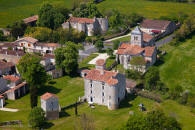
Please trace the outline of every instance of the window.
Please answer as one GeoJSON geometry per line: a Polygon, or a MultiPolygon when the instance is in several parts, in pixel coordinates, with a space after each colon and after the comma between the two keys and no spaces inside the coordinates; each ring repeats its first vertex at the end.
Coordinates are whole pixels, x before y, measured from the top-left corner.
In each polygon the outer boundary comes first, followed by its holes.
{"type": "Polygon", "coordinates": [[[103,91],[102,96],[104,96],[104,92],[103,91]]]}
{"type": "Polygon", "coordinates": [[[134,40],[138,40],[138,37],[136,36],[134,36],[134,40]]]}
{"type": "Polygon", "coordinates": [[[111,96],[109,96],[109,99],[111,99],[111,96]]]}
{"type": "Polygon", "coordinates": [[[91,93],[92,95],[92,91],[91,89],[91,93]]]}
{"type": "Polygon", "coordinates": [[[102,99],[102,103],[104,103],[104,99],[102,99]]]}
{"type": "Polygon", "coordinates": [[[21,46],[24,46],[24,43],[21,43],[21,46]]]}
{"type": "Polygon", "coordinates": [[[102,88],[104,91],[104,83],[102,83],[102,88]]]}
{"type": "Polygon", "coordinates": [[[31,45],[32,44],[28,43],[28,47],[31,47],[31,45]]]}
{"type": "Polygon", "coordinates": [[[92,89],[92,84],[90,86],[92,89]]]}

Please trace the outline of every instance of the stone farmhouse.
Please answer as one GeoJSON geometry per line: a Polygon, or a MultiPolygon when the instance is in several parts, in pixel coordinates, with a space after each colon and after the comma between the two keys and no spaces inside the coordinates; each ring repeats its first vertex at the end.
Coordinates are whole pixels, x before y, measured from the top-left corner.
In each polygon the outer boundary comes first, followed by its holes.
{"type": "Polygon", "coordinates": [[[176,27],[176,24],[173,22],[165,20],[154,20],[147,19],[143,20],[143,21],[140,26],[141,28],[140,27],[141,31],[142,31],[146,33],[151,35],[155,34],[159,34],[163,33],[165,35],[169,34],[175,31],[176,27]]]}
{"type": "Polygon", "coordinates": [[[2,94],[6,99],[12,100],[15,100],[23,96],[29,92],[29,88],[26,82],[22,82],[21,78],[17,76],[13,75],[8,75],[3,77],[6,81],[7,79],[7,89],[9,89],[2,94]]]}
{"type": "Polygon", "coordinates": [[[96,69],[88,70],[84,70],[81,72],[82,76],[84,79],[84,91],[85,95],[84,96],[88,103],[95,103],[101,105],[107,106],[109,108],[107,109],[113,110],[118,108],[121,101],[125,98],[126,86],[126,80],[125,75],[115,72],[108,71],[104,70],[105,68],[105,61],[102,59],[100,59],[96,61],[96,69]]]}
{"type": "Polygon", "coordinates": [[[62,26],[64,29],[68,29],[72,28],[78,30],[79,32],[83,32],[88,36],[93,36],[93,35],[98,33],[102,34],[106,32],[108,29],[108,19],[106,18],[82,18],[74,17],[70,17],[67,21],[62,24],[62,26]]]}
{"type": "Polygon", "coordinates": [[[17,40],[16,41],[17,45],[18,43],[18,49],[22,49],[21,50],[25,49],[27,51],[25,52],[30,52],[30,53],[34,52],[38,52],[42,54],[48,53],[53,54],[55,49],[61,46],[59,45],[61,44],[55,43],[39,43],[37,39],[30,37],[23,37],[25,38],[21,38],[17,40]]]}
{"type": "Polygon", "coordinates": [[[33,27],[34,26],[36,26],[36,23],[38,19],[38,15],[36,15],[23,19],[24,23],[33,27]]]}
{"type": "Polygon", "coordinates": [[[48,93],[43,94],[41,97],[41,107],[45,112],[46,119],[51,120],[55,120],[59,118],[59,109],[60,109],[58,97],[54,94],[50,93],[46,92],[48,93]]]}
{"type": "Polygon", "coordinates": [[[116,54],[116,59],[118,63],[123,64],[123,67],[126,69],[135,69],[139,71],[144,73],[147,69],[150,66],[154,64],[156,60],[157,50],[155,46],[145,46],[143,39],[143,32],[139,29],[141,28],[137,27],[131,32],[131,39],[130,43],[122,43],[119,47],[116,54]],[[141,56],[145,59],[146,65],[138,68],[139,67],[133,66],[130,64],[130,60],[131,60],[133,56],[141,56]]]}

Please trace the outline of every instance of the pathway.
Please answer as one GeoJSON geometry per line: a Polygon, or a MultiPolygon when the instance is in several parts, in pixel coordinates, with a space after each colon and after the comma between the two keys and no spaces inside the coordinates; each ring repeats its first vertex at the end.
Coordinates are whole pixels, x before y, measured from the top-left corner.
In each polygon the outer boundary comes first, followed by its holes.
{"type": "Polygon", "coordinates": [[[88,64],[95,64],[98,59],[102,59],[106,60],[109,56],[105,53],[101,54],[98,54],[100,55],[90,61],[88,64]]]}
{"type": "Polygon", "coordinates": [[[125,37],[132,35],[129,33],[129,34],[117,37],[104,41],[104,43],[107,42],[111,42],[111,41],[119,39],[125,37]]]}
{"type": "Polygon", "coordinates": [[[6,108],[0,108],[0,111],[4,111],[13,112],[18,112],[19,110],[18,109],[6,108]]]}

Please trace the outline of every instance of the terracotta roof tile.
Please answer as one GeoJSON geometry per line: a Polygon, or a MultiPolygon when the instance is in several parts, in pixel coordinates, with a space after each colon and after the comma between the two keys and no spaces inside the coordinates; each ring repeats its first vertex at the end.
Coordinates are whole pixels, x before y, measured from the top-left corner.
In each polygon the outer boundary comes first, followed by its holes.
{"type": "Polygon", "coordinates": [[[140,46],[127,43],[122,43],[117,52],[117,54],[125,54],[134,55],[139,54],[144,51],[144,48],[141,48],[140,46]]]}
{"type": "Polygon", "coordinates": [[[85,23],[94,23],[95,22],[94,19],[86,18],[70,17],[68,20],[68,22],[72,22],[85,23]]]}
{"type": "Polygon", "coordinates": [[[99,66],[103,66],[105,64],[105,60],[103,59],[99,59],[96,61],[96,65],[99,66]]]}
{"type": "Polygon", "coordinates": [[[36,43],[36,46],[51,47],[60,47],[61,45],[57,43],[36,43]]]}
{"type": "Polygon", "coordinates": [[[54,97],[58,98],[55,94],[49,93],[48,92],[44,94],[40,97],[42,98],[40,99],[47,100],[52,97],[54,97]]]}
{"type": "Polygon", "coordinates": [[[0,54],[10,55],[17,56],[24,56],[25,54],[23,50],[16,50],[18,51],[13,50],[3,49],[4,50],[0,49],[0,54]]]}
{"type": "Polygon", "coordinates": [[[149,42],[152,38],[153,40],[153,36],[146,33],[143,33],[143,38],[144,42],[149,42]]]}
{"type": "Polygon", "coordinates": [[[34,43],[38,42],[38,40],[34,38],[30,37],[25,37],[21,38],[15,41],[17,42],[23,40],[30,42],[34,44],[34,43]]]}
{"type": "Polygon", "coordinates": [[[155,48],[155,46],[151,47],[145,47],[145,56],[151,57],[153,55],[155,48]]]}
{"type": "Polygon", "coordinates": [[[144,28],[149,28],[154,29],[165,30],[171,22],[172,21],[162,20],[154,20],[146,19],[141,23],[141,27],[144,28]]]}
{"type": "Polygon", "coordinates": [[[38,19],[38,15],[36,15],[23,19],[24,23],[27,23],[25,24],[32,22],[39,20],[38,19]]]}
{"type": "Polygon", "coordinates": [[[42,57],[47,58],[54,59],[55,57],[55,55],[50,54],[46,54],[42,57]]]}
{"type": "Polygon", "coordinates": [[[105,69],[103,74],[102,75],[100,71],[102,70],[95,69],[91,69],[93,70],[89,70],[89,71],[85,77],[86,79],[99,81],[107,83],[110,85],[114,85],[114,84],[118,83],[118,80],[113,78],[118,74],[117,72],[105,71],[105,69]]]}
{"type": "Polygon", "coordinates": [[[21,79],[17,76],[12,75],[9,75],[2,77],[7,80],[10,80],[11,82],[15,82],[21,79]]]}
{"type": "Polygon", "coordinates": [[[4,98],[4,96],[0,95],[0,99],[4,98]]]}
{"type": "Polygon", "coordinates": [[[4,93],[4,94],[15,91],[16,90],[26,85],[27,83],[26,82],[22,82],[22,83],[16,86],[15,87],[8,90],[4,93]]]}
{"type": "Polygon", "coordinates": [[[14,66],[15,65],[11,62],[5,62],[0,60],[0,69],[4,69],[9,68],[14,66]]]}

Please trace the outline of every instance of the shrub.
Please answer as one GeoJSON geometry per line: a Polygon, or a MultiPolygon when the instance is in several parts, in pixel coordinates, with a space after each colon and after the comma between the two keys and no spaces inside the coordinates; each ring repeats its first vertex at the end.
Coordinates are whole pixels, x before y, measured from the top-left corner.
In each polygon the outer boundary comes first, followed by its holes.
{"type": "Polygon", "coordinates": [[[133,70],[126,70],[126,74],[127,78],[130,78],[135,80],[140,79],[142,79],[142,74],[140,72],[133,70]]]}
{"type": "Polygon", "coordinates": [[[113,50],[117,50],[119,46],[120,42],[121,41],[118,40],[114,41],[113,48],[113,50]]]}
{"type": "Polygon", "coordinates": [[[45,122],[46,122],[44,110],[43,112],[42,108],[38,107],[34,107],[31,111],[29,115],[29,125],[33,128],[42,128],[45,122]]]}
{"type": "Polygon", "coordinates": [[[183,91],[182,87],[178,85],[176,86],[174,86],[169,89],[169,94],[172,100],[173,99],[178,99],[181,95],[181,94],[183,91]]]}

